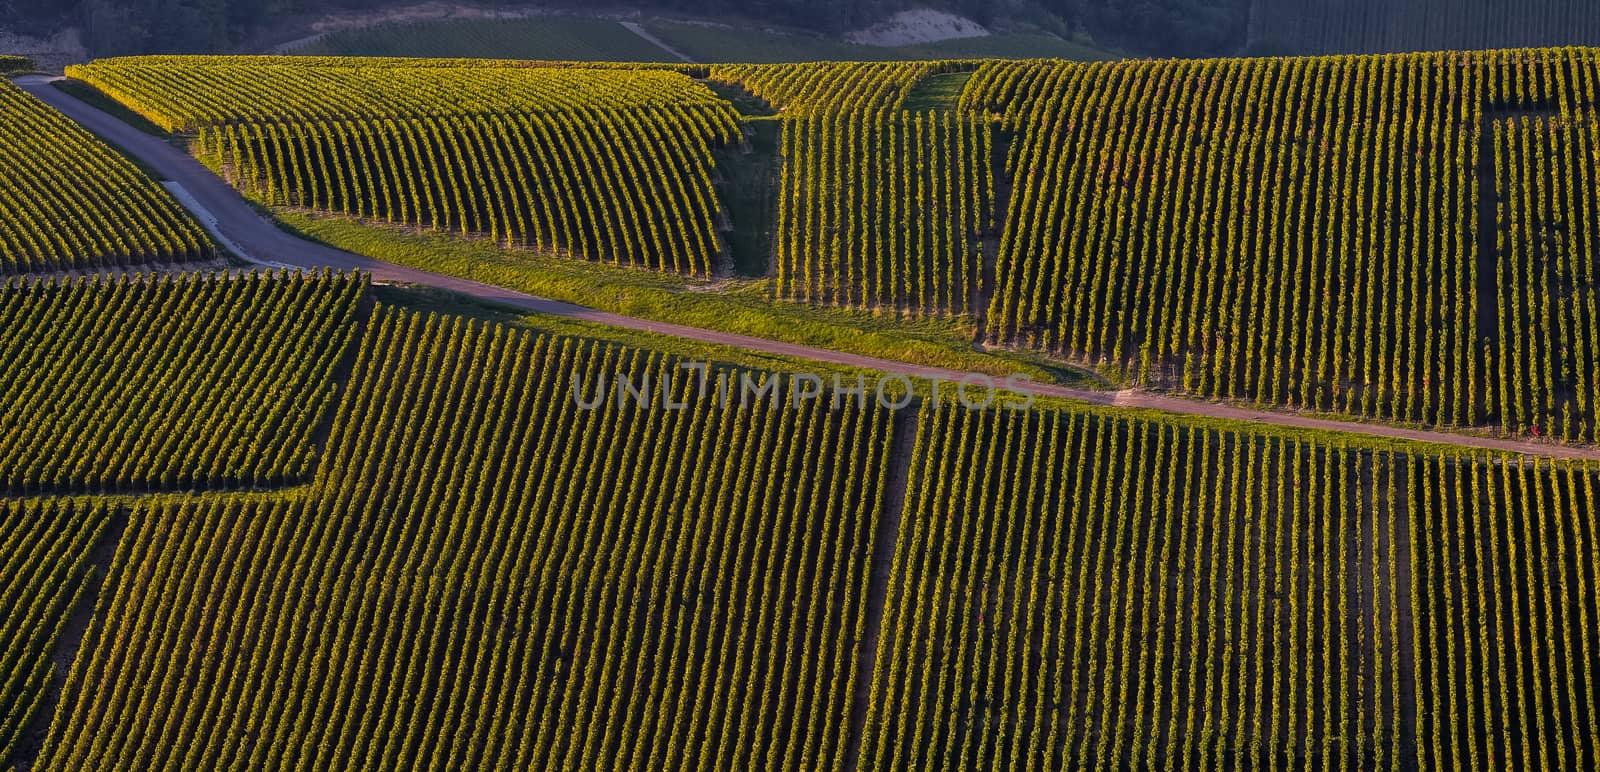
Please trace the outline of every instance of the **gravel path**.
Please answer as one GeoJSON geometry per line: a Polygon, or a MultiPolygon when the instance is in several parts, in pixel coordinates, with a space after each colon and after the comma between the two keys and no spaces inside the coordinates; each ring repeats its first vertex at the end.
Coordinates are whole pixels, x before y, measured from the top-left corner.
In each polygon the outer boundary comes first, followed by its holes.
{"type": "MultiPolygon", "coordinates": [[[[601,324],[772,354],[924,379],[959,381],[961,374],[889,360],[630,317],[530,295],[495,286],[392,264],[303,240],[288,233],[258,213],[240,194],[186,152],[52,86],[49,77],[18,78],[17,84],[109,142],[136,157],[181,188],[180,201],[245,259],[263,265],[367,271],[375,281],[431,286],[464,294],[480,301],[601,324]]],[[[1033,383],[1031,390],[1037,395],[1075,400],[1095,405],[1144,409],[1290,428],[1328,431],[1362,436],[1433,443],[1487,451],[1576,460],[1600,460],[1600,447],[1577,447],[1313,417],[1286,411],[1272,411],[1137,391],[1109,392],[1033,383]]]]}

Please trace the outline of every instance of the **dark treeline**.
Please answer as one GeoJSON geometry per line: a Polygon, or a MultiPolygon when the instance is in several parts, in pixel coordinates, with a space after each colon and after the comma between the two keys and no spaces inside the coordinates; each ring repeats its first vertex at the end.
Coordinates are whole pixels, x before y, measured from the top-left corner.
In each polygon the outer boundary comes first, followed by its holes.
{"type": "MultiPolygon", "coordinates": [[[[1232,54],[1244,44],[1248,0],[638,0],[631,6],[708,16],[731,15],[775,24],[800,26],[831,33],[866,26],[906,7],[937,7],[959,13],[984,23],[1011,18],[1025,19],[1062,32],[1086,32],[1102,44],[1138,54],[1161,55],[1232,54]]],[[[232,50],[281,17],[404,4],[404,0],[0,0],[0,27],[32,35],[47,34],[67,25],[82,27],[90,52],[97,56],[138,53],[218,52],[232,50]]]]}

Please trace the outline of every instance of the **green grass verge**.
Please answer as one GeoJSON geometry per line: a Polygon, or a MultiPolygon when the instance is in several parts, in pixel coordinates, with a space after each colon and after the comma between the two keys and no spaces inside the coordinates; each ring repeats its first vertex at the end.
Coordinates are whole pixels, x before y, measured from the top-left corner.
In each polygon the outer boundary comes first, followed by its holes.
{"type": "Polygon", "coordinates": [[[971,347],[974,328],[968,319],[912,319],[893,315],[814,307],[771,300],[769,279],[730,279],[708,284],[670,274],[598,264],[515,249],[508,250],[488,241],[362,222],[345,217],[293,210],[275,210],[280,223],[290,231],[337,248],[398,264],[460,277],[629,316],[910,363],[927,367],[995,375],[1024,374],[1039,382],[1091,385],[1099,381],[1075,369],[1028,352],[978,352],[971,347]]]}
{"type": "Polygon", "coordinates": [[[749,138],[745,146],[715,150],[719,179],[717,184],[718,196],[733,227],[732,231],[724,233],[733,261],[734,274],[747,277],[765,276],[768,272],[777,214],[777,183],[782,125],[776,119],[754,119],[745,122],[749,138]]]}
{"type": "Polygon", "coordinates": [[[748,117],[766,117],[776,115],[776,111],[764,101],[748,92],[741,86],[736,84],[710,80],[704,80],[704,84],[720,97],[731,103],[740,115],[748,117]]]}
{"type": "Polygon", "coordinates": [[[972,72],[964,71],[935,74],[924,78],[915,85],[907,95],[903,108],[908,111],[953,111],[958,107],[960,96],[972,72]]]}
{"type": "Polygon", "coordinates": [[[150,121],[88,83],[70,78],[51,82],[54,87],[94,107],[115,117],[147,134],[169,140],[174,139],[172,135],[150,121]]]}
{"type": "MultiPolygon", "coordinates": [[[[462,316],[484,322],[540,331],[550,334],[616,344],[656,351],[687,361],[705,363],[714,367],[738,368],[760,372],[816,374],[826,379],[838,374],[842,382],[853,384],[855,375],[871,375],[872,371],[681,338],[673,336],[605,325],[558,316],[528,312],[514,307],[499,305],[440,288],[410,285],[373,285],[373,293],[378,302],[419,311],[462,316]]],[[[917,383],[917,390],[926,396],[926,384],[917,383]]]]}
{"type": "MultiPolygon", "coordinates": [[[[680,338],[528,312],[487,303],[456,293],[429,287],[375,285],[373,291],[380,302],[422,311],[463,316],[485,322],[541,331],[546,333],[658,351],[688,361],[763,372],[815,374],[829,382],[836,374],[842,383],[854,384],[856,375],[864,375],[869,389],[877,382],[873,372],[823,363],[697,342],[680,338]]],[[[1280,437],[1360,451],[1410,453],[1449,458],[1518,458],[1504,453],[1426,442],[1384,438],[1326,430],[1276,426],[1262,423],[1172,413],[1142,408],[1120,408],[1091,405],[1080,401],[1038,396],[1032,405],[1036,409],[1051,409],[1124,420],[1143,420],[1175,426],[1241,433],[1259,438],[1280,437]]],[[[913,383],[916,398],[924,401],[931,398],[929,384],[921,380],[913,383]]],[[[1566,462],[1581,464],[1587,468],[1600,468],[1597,462],[1566,462]]],[[[1015,397],[1001,394],[996,400],[1009,400],[1015,397]]]]}

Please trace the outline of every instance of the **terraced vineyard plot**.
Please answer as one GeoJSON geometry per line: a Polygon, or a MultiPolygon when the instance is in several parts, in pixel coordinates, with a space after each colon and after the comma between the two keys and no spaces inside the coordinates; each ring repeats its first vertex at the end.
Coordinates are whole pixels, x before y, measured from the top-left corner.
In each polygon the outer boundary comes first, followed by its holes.
{"type": "Polygon", "coordinates": [[[90,564],[91,554],[113,523],[114,513],[105,506],[67,502],[42,504],[0,501],[0,609],[6,610],[0,617],[0,680],[0,766],[11,767],[25,739],[25,733],[44,704],[55,664],[51,660],[52,651],[67,625],[74,608],[91,596],[98,579],[90,564]]]}
{"type": "Polygon", "coordinates": [[[41,102],[0,78],[0,274],[206,260],[214,256],[210,241],[173,198],[126,159],[41,102]]]}
{"type": "MultiPolygon", "coordinates": [[[[1303,74],[1255,66],[1172,63],[1143,68],[1085,68],[1052,99],[1059,115],[1033,118],[1011,166],[1017,178],[990,316],[998,338],[1060,350],[1127,371],[1133,378],[1203,393],[1374,415],[1468,423],[1480,413],[1471,389],[1477,359],[1472,327],[1472,135],[1448,127],[1350,120],[1347,110],[1382,110],[1353,94],[1356,72],[1320,74],[1302,60],[1303,74]],[[1311,109],[1291,114],[1278,106],[1305,100],[1311,109]],[[1422,143],[1438,143],[1438,153],[1417,152],[1422,143]]],[[[1353,69],[1399,88],[1402,70],[1392,61],[1365,60],[1353,69]]]]}
{"type": "Polygon", "coordinates": [[[162,126],[197,132],[194,153],[237,186],[273,204],[301,206],[398,223],[486,236],[511,246],[526,246],[572,257],[707,276],[721,269],[725,250],[719,233],[727,223],[715,191],[713,150],[744,141],[733,106],[687,75],[667,69],[510,66],[502,63],[413,66],[412,60],[320,59],[303,66],[286,59],[151,57],[97,62],[72,71],[162,126]]]}
{"type": "Polygon", "coordinates": [[[794,64],[727,64],[711,65],[709,75],[711,80],[738,85],[790,116],[819,112],[838,113],[899,110],[914,85],[927,75],[950,71],[961,65],[945,62],[826,62],[794,64]]]}
{"type": "Polygon", "coordinates": [[[275,204],[295,205],[406,224],[485,235],[503,243],[614,263],[709,276],[722,249],[717,230],[722,208],[712,184],[713,161],[709,148],[734,142],[740,136],[729,112],[714,108],[685,108],[677,110],[579,110],[558,114],[338,121],[307,123],[240,123],[201,130],[195,151],[242,189],[275,204]]]}
{"type": "Polygon", "coordinates": [[[307,478],[316,464],[315,435],[334,394],[333,371],[346,351],[366,282],[358,277],[254,274],[240,277],[135,277],[62,280],[12,280],[0,288],[0,491],[14,493],[152,490],[278,485],[307,478]]]}
{"type": "Polygon", "coordinates": [[[993,226],[992,137],[988,125],[938,113],[901,115],[821,115],[784,122],[776,291],[783,298],[841,305],[906,310],[917,313],[957,314],[972,311],[975,288],[982,278],[981,236],[993,226]]]}
{"type": "Polygon", "coordinates": [[[674,107],[731,108],[708,88],[683,74],[663,69],[507,66],[453,59],[455,66],[414,66],[408,59],[370,65],[361,58],[322,60],[303,66],[296,58],[236,59],[229,57],[136,57],[104,60],[69,68],[68,75],[93,85],[166,130],[190,132],[205,126],[245,121],[320,121],[365,118],[404,118],[674,107]]]}
{"type": "Polygon", "coordinates": [[[1515,429],[1591,442],[1595,439],[1595,393],[1600,384],[1600,330],[1596,323],[1596,291],[1600,276],[1595,266],[1596,249],[1600,247],[1600,221],[1593,212],[1593,192],[1600,187],[1600,167],[1595,162],[1600,143],[1593,112],[1565,118],[1524,118],[1495,121],[1493,131],[1498,208],[1498,316],[1500,359],[1490,367],[1505,402],[1506,423],[1515,429]]]}
{"type": "Polygon", "coordinates": [[[1600,570],[1595,495],[1600,476],[1592,469],[1533,462],[1490,466],[1415,459],[1410,462],[1407,483],[1415,545],[1418,725],[1418,751],[1422,769],[1593,769],[1600,760],[1600,713],[1595,706],[1600,687],[1600,640],[1597,635],[1600,570]]]}
{"type": "MultiPolygon", "coordinates": [[[[1087,69],[1076,63],[1057,61],[989,61],[977,66],[965,83],[957,103],[961,111],[981,113],[1001,118],[1012,124],[1025,117],[1031,116],[1054,96],[1058,98],[1068,91],[1068,85],[1086,74],[1104,75],[1118,71],[1118,64],[1097,65],[1087,69]]],[[[1133,63],[1122,63],[1121,67],[1140,66],[1133,63]]]]}
{"type": "Polygon", "coordinates": [[[1395,491],[1404,492],[1405,457],[1320,446],[1289,439],[1071,413],[974,413],[925,410],[883,623],[861,763],[863,769],[1102,768],[1392,768],[1409,752],[1410,634],[1406,621],[1409,524],[1395,491]]]}
{"type": "Polygon", "coordinates": [[[873,682],[861,768],[1316,768],[1320,769],[1591,768],[1596,759],[1596,647],[1595,472],[1591,467],[1484,456],[1428,456],[1129,419],[1067,413],[997,414],[927,411],[912,471],[873,682]]]}
{"type": "Polygon", "coordinates": [[[126,535],[122,577],[57,714],[39,770],[272,768],[479,769],[625,768],[671,758],[699,769],[810,769],[834,766],[842,754],[868,570],[893,424],[889,414],[762,403],[725,411],[694,395],[694,378],[677,378],[685,410],[642,408],[621,397],[581,410],[571,389],[592,400],[602,373],[625,372],[660,386],[677,365],[656,355],[439,318],[381,311],[371,326],[318,483],[296,504],[168,507],[136,512],[126,535]]]}
{"type": "MultiPolygon", "coordinates": [[[[1493,371],[1492,362],[1521,362],[1526,371],[1572,373],[1588,354],[1544,344],[1530,351],[1495,323],[1496,296],[1561,303],[1567,335],[1588,335],[1598,321],[1586,307],[1537,290],[1513,263],[1497,264],[1491,222],[1485,238],[1478,203],[1493,188],[1483,169],[1488,112],[1573,111],[1594,103],[1597,88],[1590,51],[1527,51],[1330,59],[1184,61],[1093,65],[993,65],[972,76],[962,105],[1003,116],[1020,134],[1008,163],[1014,184],[988,318],[995,341],[1052,350],[1114,371],[1136,383],[1378,419],[1527,431],[1592,438],[1593,411],[1563,417],[1553,400],[1493,371]]],[[[1569,197],[1550,216],[1577,223],[1583,203],[1569,197]]]]}

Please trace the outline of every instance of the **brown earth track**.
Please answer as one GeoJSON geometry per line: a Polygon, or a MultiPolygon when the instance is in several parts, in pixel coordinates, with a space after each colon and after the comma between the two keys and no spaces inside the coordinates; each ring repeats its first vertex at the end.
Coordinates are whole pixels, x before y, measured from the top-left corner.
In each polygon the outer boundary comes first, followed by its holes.
{"type": "Polygon", "coordinates": [[[908,491],[914,445],[919,423],[917,412],[906,410],[895,416],[884,502],[883,515],[874,538],[870,581],[866,601],[867,625],[857,655],[856,683],[849,715],[848,738],[844,770],[853,772],[858,768],[861,739],[864,734],[870,702],[871,684],[893,562],[908,491]]]}
{"type": "Polygon", "coordinates": [[[17,772],[31,770],[46,741],[50,724],[53,720],[73,662],[95,618],[102,590],[109,579],[117,549],[129,524],[129,513],[124,509],[113,513],[103,533],[90,551],[87,562],[94,572],[86,578],[87,585],[60,632],[50,656],[53,667],[42,704],[25,728],[13,761],[17,772]]]}
{"type": "MultiPolygon", "coordinates": [[[[146,133],[54,87],[50,78],[32,77],[19,79],[17,85],[182,186],[204,211],[197,214],[204,224],[214,219],[215,230],[245,253],[240,256],[252,261],[293,267],[367,271],[378,282],[416,284],[457,292],[478,300],[523,310],[771,354],[920,378],[957,381],[961,374],[891,360],[635,318],[535,296],[477,282],[409,268],[309,242],[288,233],[257,212],[241,196],[197,160],[165,140],[146,133]]],[[[1438,444],[1478,450],[1573,460],[1600,460],[1600,446],[1577,447],[1414,428],[1326,419],[1290,412],[1238,406],[1138,391],[1110,392],[1035,383],[1029,388],[1035,395],[1084,402],[1092,405],[1140,409],[1273,426],[1438,444]]]]}

